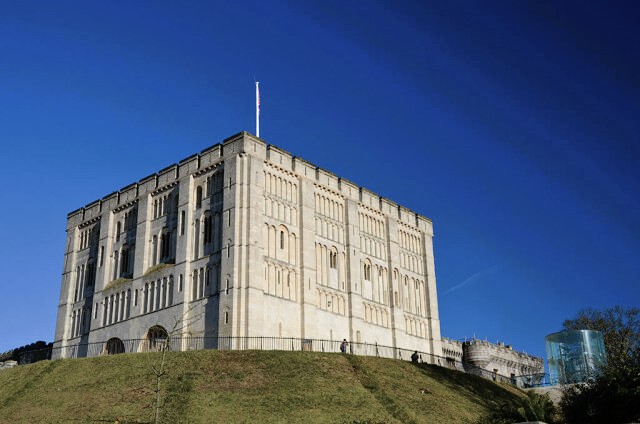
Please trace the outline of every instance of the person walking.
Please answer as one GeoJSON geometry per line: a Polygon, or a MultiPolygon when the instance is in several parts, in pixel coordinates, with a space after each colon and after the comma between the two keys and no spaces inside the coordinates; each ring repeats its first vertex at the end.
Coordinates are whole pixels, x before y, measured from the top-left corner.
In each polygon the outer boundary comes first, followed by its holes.
{"type": "Polygon", "coordinates": [[[346,353],[347,348],[348,344],[349,343],[345,340],[347,339],[343,339],[342,343],[340,345],[340,350],[342,353],[346,353]]]}

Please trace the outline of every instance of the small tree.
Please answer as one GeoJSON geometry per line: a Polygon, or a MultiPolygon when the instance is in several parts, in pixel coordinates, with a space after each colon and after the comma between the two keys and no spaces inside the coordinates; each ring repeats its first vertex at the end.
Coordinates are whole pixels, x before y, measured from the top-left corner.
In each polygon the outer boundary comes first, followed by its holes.
{"type": "Polygon", "coordinates": [[[189,315],[194,307],[190,307],[180,318],[174,315],[174,326],[167,332],[167,336],[160,346],[161,353],[160,360],[149,364],[152,373],[155,378],[155,382],[153,392],[155,397],[154,402],[154,423],[159,424],[161,421],[162,406],[164,405],[162,393],[162,379],[168,372],[166,357],[171,348],[171,343],[172,337],[182,333],[183,329],[187,327],[200,319],[201,315],[188,318],[185,323],[184,317],[189,315]]]}
{"type": "Polygon", "coordinates": [[[615,306],[604,310],[584,309],[579,311],[575,318],[564,321],[563,325],[564,329],[571,330],[596,330],[602,332],[608,364],[615,367],[624,365],[628,360],[632,356],[640,349],[640,308],[634,308],[625,309],[619,306],[615,306]]]}
{"type": "Polygon", "coordinates": [[[476,422],[476,424],[511,424],[516,422],[533,421],[543,421],[550,424],[559,423],[556,408],[547,394],[539,394],[528,390],[527,395],[519,404],[504,404],[491,414],[483,417],[476,422]]]}
{"type": "Polygon", "coordinates": [[[607,361],[594,380],[585,383],[568,386],[564,388],[560,406],[563,416],[568,424],[606,423],[611,424],[640,421],[640,309],[636,308],[624,309],[618,306],[601,311],[590,309],[581,310],[574,319],[564,321],[564,329],[580,329],[597,330],[602,332],[607,356],[607,361]]]}
{"type": "Polygon", "coordinates": [[[640,421],[640,355],[634,354],[625,364],[615,367],[606,365],[599,375],[591,382],[568,386],[564,388],[560,406],[563,416],[568,424],[579,424],[601,423],[612,424],[636,422],[640,421]]]}

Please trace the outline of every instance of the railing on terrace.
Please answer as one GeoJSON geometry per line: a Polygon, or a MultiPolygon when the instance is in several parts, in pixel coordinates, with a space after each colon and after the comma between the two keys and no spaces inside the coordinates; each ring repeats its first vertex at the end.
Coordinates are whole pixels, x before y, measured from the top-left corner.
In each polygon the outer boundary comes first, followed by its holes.
{"type": "MultiPolygon", "coordinates": [[[[105,342],[82,343],[22,353],[18,364],[26,364],[42,359],[81,358],[123,353],[146,352],[161,351],[165,349],[172,351],[183,351],[208,349],[225,350],[265,350],[327,352],[340,352],[341,341],[301,338],[255,337],[173,337],[169,338],[143,339],[111,339],[105,342]]],[[[443,357],[418,351],[419,362],[445,367],[499,382],[511,384],[520,387],[533,387],[540,384],[543,374],[539,374],[512,378],[464,363],[451,357],[443,357]]],[[[347,353],[357,355],[399,359],[409,361],[414,350],[369,343],[348,342],[347,353]]]]}
{"type": "Polygon", "coordinates": [[[538,374],[523,375],[515,377],[517,387],[526,388],[544,387],[549,386],[558,385],[557,381],[553,382],[550,377],[549,373],[536,373],[538,374]]]}

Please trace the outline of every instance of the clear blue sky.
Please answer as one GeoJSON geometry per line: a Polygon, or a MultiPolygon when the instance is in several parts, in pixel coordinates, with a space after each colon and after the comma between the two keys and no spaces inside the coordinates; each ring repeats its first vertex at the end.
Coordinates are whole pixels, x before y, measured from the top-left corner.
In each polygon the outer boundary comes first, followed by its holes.
{"type": "Polygon", "coordinates": [[[0,13],[0,141],[2,145],[0,324],[0,352],[41,339],[53,340],[62,269],[66,214],[243,130],[254,132],[254,76],[262,83],[261,137],[272,143],[432,219],[442,334],[451,338],[476,337],[513,344],[515,348],[544,356],[543,338],[584,307],[639,306],[640,202],[640,30],[640,3],[550,1],[460,2],[365,1],[135,2],[5,2],[0,13]]]}

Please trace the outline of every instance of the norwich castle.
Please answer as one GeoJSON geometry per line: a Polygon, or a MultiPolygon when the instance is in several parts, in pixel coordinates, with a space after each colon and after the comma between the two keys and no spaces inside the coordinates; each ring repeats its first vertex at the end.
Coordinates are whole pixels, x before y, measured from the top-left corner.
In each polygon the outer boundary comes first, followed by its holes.
{"type": "Polygon", "coordinates": [[[124,352],[123,340],[142,340],[136,350],[152,347],[155,341],[175,336],[203,340],[202,348],[213,347],[220,338],[268,338],[335,341],[396,347],[442,356],[434,264],[431,220],[246,133],[242,132],[69,214],[63,272],[54,347],[59,356],[90,355],[83,346],[100,345],[103,354],[124,352]]]}

